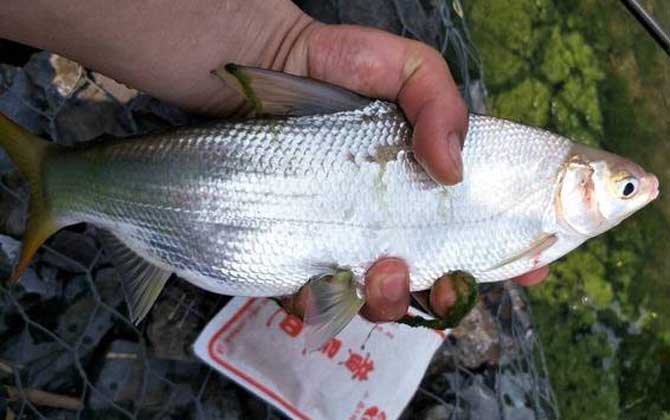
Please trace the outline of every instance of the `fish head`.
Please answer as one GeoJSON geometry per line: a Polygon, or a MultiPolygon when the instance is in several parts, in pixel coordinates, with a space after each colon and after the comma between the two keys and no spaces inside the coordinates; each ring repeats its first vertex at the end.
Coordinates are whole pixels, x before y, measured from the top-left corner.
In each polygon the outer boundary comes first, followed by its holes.
{"type": "Polygon", "coordinates": [[[614,154],[580,145],[575,144],[562,170],[556,205],[559,222],[570,230],[586,237],[593,237],[610,229],[657,198],[659,193],[659,183],[657,177],[647,172],[634,162],[614,154]]]}

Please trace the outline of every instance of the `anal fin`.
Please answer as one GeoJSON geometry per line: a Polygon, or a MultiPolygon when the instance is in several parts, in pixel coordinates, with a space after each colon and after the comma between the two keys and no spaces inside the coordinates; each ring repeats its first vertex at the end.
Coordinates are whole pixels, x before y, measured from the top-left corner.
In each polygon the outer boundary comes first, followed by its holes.
{"type": "Polygon", "coordinates": [[[111,233],[102,230],[100,236],[104,246],[121,277],[121,282],[129,309],[130,320],[136,325],[144,319],[156,301],[172,273],[155,266],[137,254],[111,233]]]}
{"type": "Polygon", "coordinates": [[[353,280],[353,272],[348,271],[338,271],[332,275],[326,275],[308,282],[309,294],[304,320],[306,328],[307,342],[307,350],[311,351],[319,349],[331,338],[338,334],[354,317],[366,302],[357,295],[356,287],[353,280]]]}

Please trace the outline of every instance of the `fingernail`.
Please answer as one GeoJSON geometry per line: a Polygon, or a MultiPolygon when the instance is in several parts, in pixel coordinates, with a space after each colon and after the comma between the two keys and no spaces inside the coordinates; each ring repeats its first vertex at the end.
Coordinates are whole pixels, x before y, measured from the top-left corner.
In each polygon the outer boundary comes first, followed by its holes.
{"type": "Polygon", "coordinates": [[[387,301],[392,302],[397,302],[403,300],[405,296],[408,292],[408,287],[405,280],[404,276],[401,274],[397,274],[387,274],[384,278],[382,282],[382,287],[381,289],[382,295],[387,301]]]}
{"type": "Polygon", "coordinates": [[[439,317],[445,317],[448,313],[451,307],[453,307],[458,301],[457,295],[449,279],[445,279],[437,282],[434,285],[430,295],[430,305],[433,313],[439,317]]]}
{"type": "Polygon", "coordinates": [[[455,132],[451,132],[448,136],[447,140],[449,153],[453,169],[456,175],[456,183],[461,182],[463,177],[463,168],[461,148],[461,140],[460,135],[455,132]]]}

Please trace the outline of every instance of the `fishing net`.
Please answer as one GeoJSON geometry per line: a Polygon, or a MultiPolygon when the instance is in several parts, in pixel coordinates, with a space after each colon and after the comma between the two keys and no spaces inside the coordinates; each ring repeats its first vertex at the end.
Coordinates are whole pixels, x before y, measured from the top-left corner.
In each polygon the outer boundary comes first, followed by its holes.
{"type": "MultiPolygon", "coordinates": [[[[196,360],[190,349],[199,331],[226,302],[227,298],[202,291],[182,281],[170,282],[146,321],[136,328],[129,320],[118,276],[99,242],[94,226],[78,225],[59,232],[44,245],[17,287],[0,287],[0,419],[108,419],[186,418],[211,419],[284,418],[275,410],[196,360]]],[[[530,309],[523,291],[510,283],[482,287],[482,302],[437,352],[419,390],[401,418],[408,419],[463,419],[474,418],[545,419],[559,416],[543,362],[542,349],[533,330],[530,309]]],[[[73,144],[108,135],[117,136],[135,135],[162,127],[192,123],[193,117],[58,56],[41,51],[19,65],[0,64],[0,111],[29,129],[62,144],[73,144]]],[[[482,72],[458,2],[414,0],[298,1],[307,12],[324,21],[372,25],[426,42],[438,48],[445,56],[471,108],[483,113],[482,72]]],[[[27,188],[5,155],[0,153],[0,276],[5,279],[18,252],[26,214],[27,188]]],[[[4,43],[0,50],[9,51],[18,48],[4,43]]]]}

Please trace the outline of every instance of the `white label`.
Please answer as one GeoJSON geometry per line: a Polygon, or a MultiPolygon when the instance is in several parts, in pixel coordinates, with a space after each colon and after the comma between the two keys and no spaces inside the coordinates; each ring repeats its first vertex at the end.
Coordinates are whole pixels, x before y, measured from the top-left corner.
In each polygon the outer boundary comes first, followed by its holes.
{"type": "Polygon", "coordinates": [[[195,354],[214,368],[273,405],[292,419],[309,420],[392,420],[398,418],[416,390],[434,353],[444,339],[446,332],[410,327],[394,323],[375,325],[358,316],[336,337],[327,342],[319,351],[306,352],[303,325],[300,319],[287,313],[271,300],[256,298],[233,298],[206,327],[194,345],[195,354]]]}

